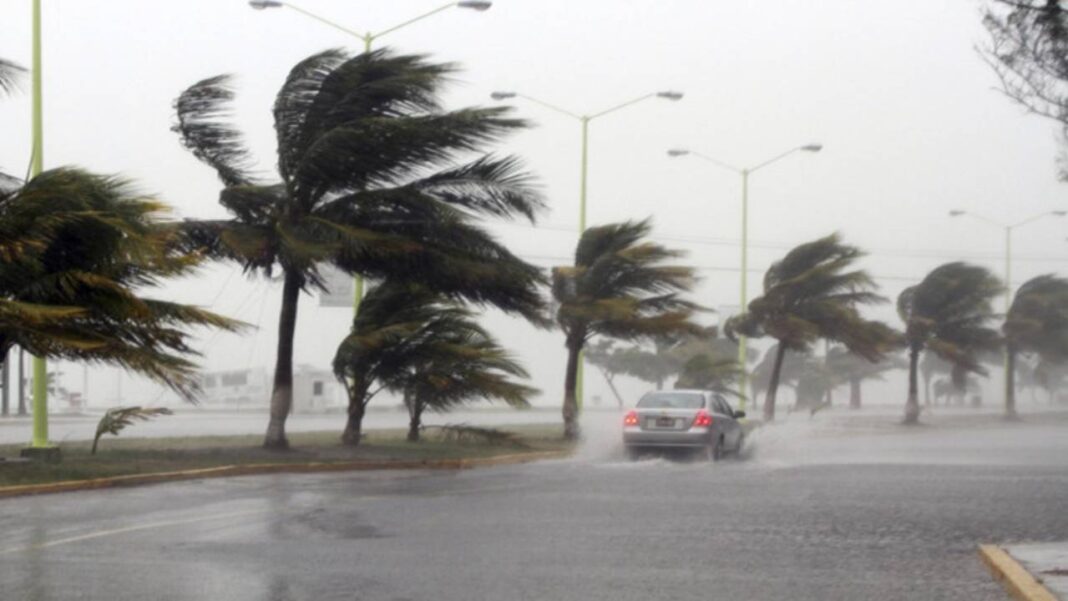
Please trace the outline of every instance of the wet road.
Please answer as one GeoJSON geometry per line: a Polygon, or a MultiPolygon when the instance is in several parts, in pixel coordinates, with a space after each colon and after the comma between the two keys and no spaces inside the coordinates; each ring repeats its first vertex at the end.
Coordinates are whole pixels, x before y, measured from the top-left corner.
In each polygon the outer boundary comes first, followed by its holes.
{"type": "Polygon", "coordinates": [[[24,600],[109,599],[319,601],[337,599],[432,600],[829,599],[1005,599],[974,554],[979,542],[1068,540],[1068,436],[1064,427],[1031,424],[949,430],[935,428],[865,432],[865,436],[789,424],[755,435],[749,458],[715,464],[616,460],[609,430],[591,430],[592,445],[574,460],[463,471],[251,477],[0,501],[0,598],[24,600]]]}

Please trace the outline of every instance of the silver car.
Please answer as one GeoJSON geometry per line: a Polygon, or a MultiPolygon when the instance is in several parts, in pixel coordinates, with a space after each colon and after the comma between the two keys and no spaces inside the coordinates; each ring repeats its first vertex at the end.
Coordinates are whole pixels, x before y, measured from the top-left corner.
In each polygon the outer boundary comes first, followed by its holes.
{"type": "Polygon", "coordinates": [[[623,426],[623,442],[629,457],[634,458],[644,449],[687,448],[700,451],[710,460],[718,460],[727,452],[736,452],[741,449],[744,439],[744,431],[738,420],[746,415],[743,411],[734,411],[720,395],[711,392],[698,390],[651,391],[641,398],[634,409],[625,414],[623,426]]]}

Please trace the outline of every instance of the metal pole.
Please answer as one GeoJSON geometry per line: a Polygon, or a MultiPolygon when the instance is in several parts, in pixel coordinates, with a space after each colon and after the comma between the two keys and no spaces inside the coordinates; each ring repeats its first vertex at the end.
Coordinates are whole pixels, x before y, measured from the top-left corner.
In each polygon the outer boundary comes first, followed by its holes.
{"type": "MultiPolygon", "coordinates": [[[[747,257],[748,235],[748,180],[750,171],[744,168],[741,172],[742,178],[742,227],[740,297],[740,313],[744,313],[747,309],[747,257]]],[[[741,371],[739,410],[745,410],[749,385],[749,374],[747,368],[747,339],[744,335],[739,338],[738,364],[741,371]]]]}
{"type": "Polygon", "coordinates": [[[19,348],[18,371],[18,408],[17,413],[19,416],[23,416],[27,415],[25,399],[25,352],[21,347],[19,348]]]}
{"type": "MultiPolygon", "coordinates": [[[[362,275],[356,274],[354,278],[353,314],[354,318],[359,314],[359,310],[364,291],[364,283],[362,275]]],[[[363,36],[365,54],[370,53],[374,37],[369,33],[363,36]]]]}
{"type": "MultiPolygon", "coordinates": [[[[579,232],[580,239],[586,228],[588,156],[588,141],[589,117],[584,116],[580,118],[582,127],[581,146],[580,185],[580,199],[579,232]]],[[[576,402],[579,413],[582,411],[584,398],[584,353],[580,352],[578,360],[576,383],[576,402]]]]}
{"type": "MultiPolygon", "coordinates": [[[[43,129],[42,106],[42,67],[41,44],[41,0],[33,0],[32,67],[32,118],[33,152],[31,163],[30,178],[36,177],[43,169],[43,129]]],[[[48,434],[47,364],[44,357],[33,357],[33,433],[31,446],[35,448],[49,447],[48,434]]]]}
{"type": "MultiPolygon", "coordinates": [[[[1005,313],[1007,316],[1011,306],[1011,300],[1013,292],[1011,281],[1011,237],[1013,226],[1006,226],[1005,231],[1005,313]]],[[[1011,379],[1009,374],[1010,366],[1008,346],[1007,344],[1004,349],[1003,360],[1004,382],[1005,399],[1008,399],[1011,393],[1010,386],[1011,379]]]]}
{"type": "Polygon", "coordinates": [[[5,417],[9,415],[10,411],[10,350],[4,352],[3,358],[2,379],[3,390],[2,391],[2,399],[0,399],[0,413],[5,417]]]}

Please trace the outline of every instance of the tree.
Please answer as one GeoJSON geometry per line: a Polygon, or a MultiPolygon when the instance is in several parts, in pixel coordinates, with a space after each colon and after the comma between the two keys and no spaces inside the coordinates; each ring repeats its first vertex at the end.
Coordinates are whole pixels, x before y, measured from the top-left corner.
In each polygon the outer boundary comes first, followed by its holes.
{"type": "Polygon", "coordinates": [[[907,364],[898,354],[886,355],[881,361],[871,362],[859,356],[840,346],[829,348],[826,360],[827,367],[837,383],[848,383],[850,388],[850,398],[849,405],[851,409],[860,409],[862,405],[862,382],[870,379],[881,380],[886,372],[906,368],[907,364]]]}
{"type": "MultiPolygon", "coordinates": [[[[999,77],[1002,91],[1009,97],[1032,113],[1053,119],[1061,125],[1065,141],[1068,142],[1068,7],[1060,0],[994,0],[985,8],[983,22],[990,36],[988,45],[983,49],[984,57],[999,77]]],[[[1068,181],[1068,148],[1061,156],[1061,177],[1068,181]]]]}
{"type": "Polygon", "coordinates": [[[614,379],[619,375],[627,373],[625,353],[626,349],[614,349],[614,341],[605,339],[591,345],[584,354],[587,363],[597,368],[601,373],[617,401],[620,410],[624,407],[624,401],[614,383],[614,379]]]}
{"type": "Polygon", "coordinates": [[[764,405],[764,420],[774,420],[776,396],[783,359],[787,351],[807,352],[815,341],[823,339],[839,342],[851,351],[870,361],[878,361],[891,348],[898,336],[893,330],[881,322],[864,319],[859,312],[858,306],[882,302],[886,300],[874,292],[876,285],[869,275],[861,270],[849,270],[862,253],[858,248],[842,243],[837,233],[799,246],[769,268],[764,277],[764,295],[750,302],[746,312],[727,321],[726,331],[732,339],[737,332],[753,337],[769,336],[777,340],[776,353],[764,405]]]}
{"type": "Polygon", "coordinates": [[[1017,356],[1021,354],[1034,354],[1051,363],[1061,363],[1068,360],[1068,280],[1052,275],[1042,275],[1027,281],[1017,290],[1002,327],[1004,338],[1007,365],[1005,391],[1005,411],[1008,418],[1016,417],[1015,381],[1017,356]]]}
{"type": "Polygon", "coordinates": [[[576,249],[574,266],[553,268],[552,293],[559,306],[556,318],[565,335],[565,347],[568,351],[562,412],[565,426],[565,438],[578,438],[576,387],[579,358],[587,342],[595,336],[631,341],[651,340],[659,337],[698,332],[700,328],[691,320],[697,307],[678,295],[692,287],[694,280],[692,268],[664,262],[680,257],[682,253],[642,239],[648,235],[651,228],[648,221],[627,222],[590,228],[583,232],[576,249]]]}
{"type": "Polygon", "coordinates": [[[418,282],[437,293],[499,308],[544,323],[542,300],[536,288],[545,281],[539,269],[520,260],[472,221],[476,215],[534,218],[543,201],[515,158],[486,156],[461,164],[460,159],[526,124],[507,117],[508,107],[470,108],[443,112],[438,100],[444,82],[456,70],[450,65],[433,63],[420,56],[394,55],[384,49],[351,57],[335,49],[311,56],[294,66],[276,98],[274,107],[279,179],[276,183],[261,183],[248,170],[250,156],[235,129],[227,123],[227,104],[234,97],[227,76],[211,77],[190,87],[176,99],[177,133],[196,157],[215,169],[224,186],[219,202],[234,215],[230,220],[190,223],[187,228],[190,243],[220,258],[240,262],[248,272],[282,273],[283,289],[270,417],[264,447],[287,448],[284,424],[292,403],[292,369],[294,335],[301,292],[321,288],[320,268],[328,263],[345,272],[374,278],[418,282]]]}
{"type": "Polygon", "coordinates": [[[15,344],[39,356],[111,363],[142,373],[173,388],[187,398],[193,398],[198,390],[193,359],[197,354],[189,342],[190,328],[204,326],[235,330],[241,324],[196,307],[143,296],[142,290],[154,287],[166,279],[192,274],[204,257],[182,251],[174,224],[160,220],[167,207],[136,193],[128,183],[119,178],[96,175],[73,168],[62,168],[43,172],[24,185],[0,195],[0,359],[15,344]]]}
{"type": "Polygon", "coordinates": [[[951,372],[952,368],[952,364],[940,358],[937,354],[931,353],[924,353],[919,363],[919,370],[924,382],[924,405],[931,405],[932,401],[931,394],[931,381],[934,376],[939,374],[948,376],[951,372]]]}
{"type": "Polygon", "coordinates": [[[714,391],[727,396],[740,396],[738,388],[743,372],[737,361],[738,354],[737,345],[727,339],[715,336],[714,330],[709,329],[699,336],[689,337],[672,349],[672,353],[681,363],[678,379],[675,384],[675,388],[695,388],[714,391]]]}
{"type": "Polygon", "coordinates": [[[966,372],[987,373],[980,361],[981,353],[998,345],[998,333],[987,325],[994,317],[991,302],[1001,291],[1001,282],[984,268],[959,262],[943,264],[932,271],[918,284],[905,289],[899,296],[897,303],[898,314],[905,324],[905,338],[909,356],[909,385],[904,424],[918,423],[919,411],[917,377],[919,354],[926,350],[934,353],[957,368],[955,379],[960,380],[966,372]]]}
{"type": "Polygon", "coordinates": [[[419,441],[421,418],[426,409],[442,412],[474,400],[500,400],[515,408],[529,408],[529,398],[538,391],[514,380],[530,377],[524,368],[483,329],[473,322],[470,314],[460,319],[446,322],[447,327],[431,328],[432,333],[426,338],[424,351],[400,375],[396,387],[402,394],[410,417],[408,441],[419,441]]]}

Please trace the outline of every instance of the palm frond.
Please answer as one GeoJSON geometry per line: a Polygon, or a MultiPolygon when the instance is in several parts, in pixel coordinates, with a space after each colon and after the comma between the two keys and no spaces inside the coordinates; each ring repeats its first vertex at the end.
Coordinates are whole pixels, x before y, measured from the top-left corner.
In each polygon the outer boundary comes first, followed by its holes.
{"type": "Polygon", "coordinates": [[[226,186],[250,184],[249,166],[250,154],[244,145],[239,132],[228,122],[231,116],[229,105],[234,98],[231,75],[220,75],[199,81],[182,92],[174,103],[177,123],[171,129],[179,134],[182,142],[196,157],[216,170],[219,177],[226,186]]]}

